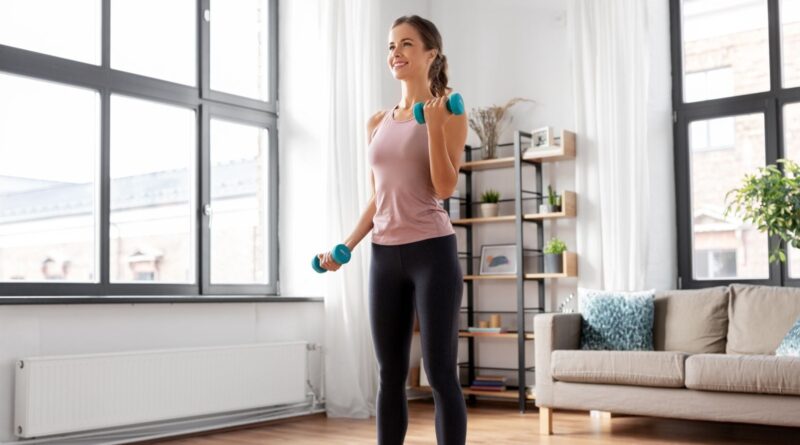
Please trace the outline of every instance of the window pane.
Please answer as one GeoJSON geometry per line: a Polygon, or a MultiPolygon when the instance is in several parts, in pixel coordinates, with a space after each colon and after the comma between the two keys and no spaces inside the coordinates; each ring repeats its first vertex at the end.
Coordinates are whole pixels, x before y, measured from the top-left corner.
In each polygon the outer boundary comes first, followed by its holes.
{"type": "Polygon", "coordinates": [[[782,52],[783,70],[782,74],[784,87],[793,87],[800,86],[800,3],[796,0],[783,0],[780,5],[782,44],[782,52]]]}
{"type": "Polygon", "coordinates": [[[196,30],[197,10],[197,2],[193,0],[172,0],[168,1],[150,0],[114,0],[111,4],[111,68],[192,86],[197,85],[197,34],[196,30]]]}
{"type": "Polygon", "coordinates": [[[691,122],[689,132],[694,135],[696,126],[708,126],[710,134],[718,133],[710,138],[732,143],[730,150],[709,150],[704,147],[696,147],[694,138],[690,139],[691,190],[693,243],[693,275],[696,280],[723,278],[754,279],[769,278],[767,236],[748,223],[741,222],[737,215],[724,216],[725,196],[729,190],[739,187],[745,175],[754,172],[757,167],[765,165],[765,139],[763,114],[752,114],[719,119],[691,122]],[[731,134],[724,135],[725,130],[731,134]]]}
{"type": "MultiPolygon", "coordinates": [[[[800,103],[784,105],[783,114],[785,157],[800,163],[800,103]]],[[[788,271],[791,278],[800,278],[800,249],[790,248],[789,253],[788,271]]]]}
{"type": "Polygon", "coordinates": [[[111,95],[111,161],[110,268],[111,282],[146,281],[150,282],[191,283],[195,281],[195,225],[196,117],[193,110],[115,95],[111,95]]]}
{"type": "Polygon", "coordinates": [[[0,3],[0,44],[97,65],[100,65],[101,37],[101,0],[5,0],[0,3]]]}
{"type": "Polygon", "coordinates": [[[217,284],[268,284],[269,220],[268,198],[269,194],[269,137],[267,129],[220,120],[212,119],[210,128],[211,156],[211,204],[212,208],[211,231],[211,282],[217,284]]]}
{"type": "Polygon", "coordinates": [[[268,0],[255,0],[248,2],[233,2],[226,0],[211,0],[210,7],[211,12],[210,31],[210,89],[266,101],[269,100],[268,12],[268,0]]]}
{"type": "Polygon", "coordinates": [[[748,0],[733,2],[729,0],[682,0],[682,31],[684,82],[684,101],[689,102],[766,91],[770,88],[767,0],[748,0]]]}
{"type": "Polygon", "coordinates": [[[34,282],[50,280],[77,282],[98,282],[97,265],[97,199],[100,108],[99,95],[96,91],[0,73],[0,145],[0,281],[21,281],[34,282]]]}

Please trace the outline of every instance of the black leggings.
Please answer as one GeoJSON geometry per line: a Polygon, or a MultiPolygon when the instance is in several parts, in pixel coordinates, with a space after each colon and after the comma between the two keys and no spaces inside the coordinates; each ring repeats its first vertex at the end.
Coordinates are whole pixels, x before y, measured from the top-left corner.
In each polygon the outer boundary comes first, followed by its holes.
{"type": "Polygon", "coordinates": [[[457,255],[457,239],[455,234],[443,236],[400,245],[380,245],[373,243],[369,285],[370,320],[374,346],[379,368],[380,383],[377,402],[377,433],[379,445],[402,444],[407,430],[408,416],[406,385],[415,308],[419,321],[422,355],[426,374],[433,391],[435,406],[435,426],[438,445],[461,445],[465,443],[467,415],[458,375],[457,361],[459,309],[461,304],[463,285],[463,275],[457,255]]]}

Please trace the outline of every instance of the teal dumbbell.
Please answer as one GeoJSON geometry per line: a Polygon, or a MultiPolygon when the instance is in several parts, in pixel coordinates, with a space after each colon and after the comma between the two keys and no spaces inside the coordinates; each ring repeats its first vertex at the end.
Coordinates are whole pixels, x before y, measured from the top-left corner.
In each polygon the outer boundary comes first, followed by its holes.
{"type": "MultiPolygon", "coordinates": [[[[449,97],[446,103],[446,107],[449,112],[455,115],[460,115],[464,113],[464,105],[462,96],[458,93],[452,93],[449,97]]],[[[416,120],[419,124],[425,124],[425,119],[423,110],[424,104],[423,102],[417,102],[413,108],[413,113],[416,120]]]]}
{"type": "MultiPolygon", "coordinates": [[[[349,248],[344,244],[338,244],[332,251],[332,257],[335,262],[341,265],[348,263],[351,257],[351,252],[349,248]]],[[[319,258],[315,255],[312,261],[312,266],[315,271],[319,273],[324,273],[328,271],[322,267],[321,267],[319,258]]]]}

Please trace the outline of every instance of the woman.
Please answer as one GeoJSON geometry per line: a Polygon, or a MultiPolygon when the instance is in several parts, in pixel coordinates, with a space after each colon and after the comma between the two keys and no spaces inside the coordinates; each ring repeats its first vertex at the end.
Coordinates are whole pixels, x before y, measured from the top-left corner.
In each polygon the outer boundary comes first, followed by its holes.
{"type": "MultiPolygon", "coordinates": [[[[435,425],[438,444],[464,444],[466,433],[466,409],[458,377],[457,360],[459,312],[462,297],[463,277],[457,254],[457,239],[448,215],[436,200],[451,197],[457,185],[460,162],[467,135],[467,115],[451,115],[445,107],[449,92],[446,59],[442,52],[442,39],[434,24],[424,18],[414,15],[400,17],[393,24],[389,33],[387,62],[392,74],[401,84],[402,97],[398,105],[389,111],[376,113],[369,121],[367,128],[373,195],[357,226],[344,243],[352,250],[368,232],[372,230],[372,258],[369,289],[370,319],[374,347],[379,367],[380,384],[377,403],[377,432],[379,445],[402,444],[407,430],[408,416],[405,388],[415,310],[419,323],[423,360],[435,401],[435,425]],[[413,116],[413,104],[424,101],[425,125],[418,125],[413,116]]],[[[340,267],[328,253],[318,255],[323,268],[334,271],[340,267]]]]}

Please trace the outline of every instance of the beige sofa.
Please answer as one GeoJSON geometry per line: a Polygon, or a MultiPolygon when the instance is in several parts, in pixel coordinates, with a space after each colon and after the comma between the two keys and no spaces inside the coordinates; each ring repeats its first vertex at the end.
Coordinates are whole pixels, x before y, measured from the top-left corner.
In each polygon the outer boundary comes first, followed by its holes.
{"type": "Polygon", "coordinates": [[[800,427],[800,358],[775,356],[774,351],[800,315],[800,289],[734,284],[727,287],[717,287],[698,290],[676,290],[657,293],[655,301],[654,351],[580,351],[581,315],[577,313],[565,314],[544,314],[535,316],[536,404],[540,409],[540,433],[552,435],[553,409],[587,410],[636,415],[791,426],[800,427]]]}

